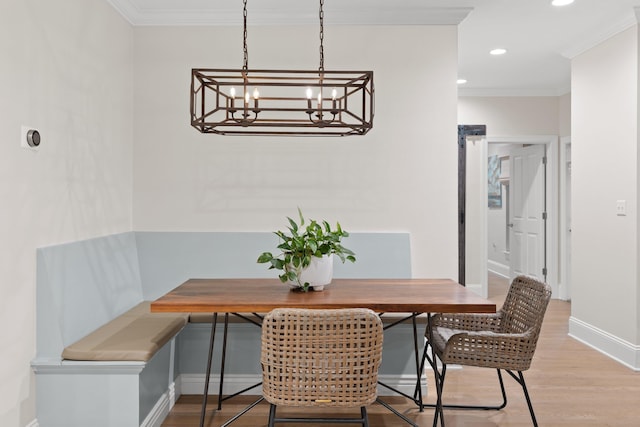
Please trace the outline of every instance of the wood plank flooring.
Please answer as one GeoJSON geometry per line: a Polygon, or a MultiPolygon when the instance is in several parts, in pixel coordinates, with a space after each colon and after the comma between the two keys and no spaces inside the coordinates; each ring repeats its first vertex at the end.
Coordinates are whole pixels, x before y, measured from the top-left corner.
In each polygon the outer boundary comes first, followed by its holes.
{"type": "MultiPolygon", "coordinates": [[[[595,426],[640,427],[640,374],[616,362],[568,336],[569,302],[552,300],[546,315],[532,368],[524,373],[539,425],[553,427],[590,427],[595,426]]],[[[533,425],[520,386],[505,375],[508,400],[508,406],[500,411],[478,411],[444,410],[447,427],[490,427],[495,426],[516,427],[533,425]]],[[[493,404],[500,402],[499,388],[494,370],[466,367],[448,370],[444,398],[447,403],[493,404]]],[[[194,427],[199,425],[200,408],[202,396],[181,396],[161,427],[194,427]]],[[[260,396],[240,396],[225,402],[221,411],[216,411],[216,397],[212,396],[207,410],[206,427],[219,426],[260,396]]],[[[433,410],[428,408],[421,414],[414,405],[399,397],[382,397],[421,426],[432,426],[433,410]]],[[[371,427],[401,426],[407,425],[379,404],[368,407],[371,427]]],[[[268,405],[263,402],[232,424],[233,427],[261,427],[267,425],[268,405]]],[[[509,282],[496,276],[490,276],[489,297],[501,306],[509,282]]],[[[302,415],[299,410],[282,409],[282,415],[302,415]]],[[[429,374],[429,390],[435,390],[429,374]]],[[[338,411],[341,417],[352,412],[338,411]]],[[[426,400],[433,403],[433,392],[426,400]]],[[[311,427],[321,424],[304,424],[311,427]]],[[[331,416],[325,412],[321,416],[331,416]]]]}

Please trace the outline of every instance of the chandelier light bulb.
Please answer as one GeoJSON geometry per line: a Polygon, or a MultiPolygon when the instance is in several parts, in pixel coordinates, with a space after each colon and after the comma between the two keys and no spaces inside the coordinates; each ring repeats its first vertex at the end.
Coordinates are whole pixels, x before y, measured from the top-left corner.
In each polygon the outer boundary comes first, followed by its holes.
{"type": "Polygon", "coordinates": [[[334,88],[332,91],[332,100],[334,100],[335,102],[337,95],[337,90],[334,88]]]}
{"type": "Polygon", "coordinates": [[[230,92],[230,97],[233,99],[235,99],[236,91],[235,87],[231,87],[230,92]]]}
{"type": "Polygon", "coordinates": [[[312,99],[312,90],[311,88],[307,88],[306,93],[307,99],[312,99]]]}
{"type": "Polygon", "coordinates": [[[254,100],[257,100],[259,97],[259,92],[257,88],[254,88],[253,95],[254,100]]]}
{"type": "Polygon", "coordinates": [[[248,104],[250,100],[250,95],[248,91],[246,92],[245,93],[245,104],[248,104]]]}

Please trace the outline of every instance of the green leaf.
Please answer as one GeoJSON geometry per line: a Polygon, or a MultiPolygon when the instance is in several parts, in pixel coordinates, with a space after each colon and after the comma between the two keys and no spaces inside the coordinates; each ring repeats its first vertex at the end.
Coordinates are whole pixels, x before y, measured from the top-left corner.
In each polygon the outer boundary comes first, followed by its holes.
{"type": "Polygon", "coordinates": [[[257,262],[258,263],[265,263],[269,262],[273,259],[273,255],[269,252],[264,252],[258,257],[257,262]]]}
{"type": "Polygon", "coordinates": [[[298,278],[296,273],[293,271],[289,271],[284,274],[285,278],[284,282],[285,281],[290,280],[288,281],[296,282],[298,278]]]}
{"type": "Polygon", "coordinates": [[[309,255],[305,255],[302,261],[302,266],[305,267],[309,266],[311,261],[311,256],[309,255]]]}
{"type": "Polygon", "coordinates": [[[345,248],[346,247],[341,247],[341,251],[346,254],[351,255],[355,255],[355,253],[349,249],[345,248]]]}
{"type": "Polygon", "coordinates": [[[289,217],[287,217],[288,220],[290,224],[290,230],[293,232],[297,232],[298,228],[298,224],[293,220],[289,217]]]}

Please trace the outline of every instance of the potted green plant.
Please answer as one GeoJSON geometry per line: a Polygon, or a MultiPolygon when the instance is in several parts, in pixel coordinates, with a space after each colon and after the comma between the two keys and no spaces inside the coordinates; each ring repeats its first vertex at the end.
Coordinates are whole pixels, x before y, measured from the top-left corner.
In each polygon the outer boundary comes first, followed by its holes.
{"type": "Polygon", "coordinates": [[[349,233],[341,228],[338,222],[333,229],[327,221],[320,222],[311,219],[306,226],[302,212],[298,208],[299,218],[299,223],[288,217],[289,224],[288,232],[278,231],[273,232],[282,240],[277,248],[281,250],[280,254],[275,256],[270,252],[264,252],[257,259],[257,263],[270,263],[269,269],[277,269],[283,272],[278,276],[283,283],[289,283],[291,287],[307,292],[311,287],[315,290],[321,290],[332,281],[333,269],[333,255],[337,255],[344,264],[345,261],[356,262],[355,253],[341,244],[342,239],[348,237],[349,233]]]}

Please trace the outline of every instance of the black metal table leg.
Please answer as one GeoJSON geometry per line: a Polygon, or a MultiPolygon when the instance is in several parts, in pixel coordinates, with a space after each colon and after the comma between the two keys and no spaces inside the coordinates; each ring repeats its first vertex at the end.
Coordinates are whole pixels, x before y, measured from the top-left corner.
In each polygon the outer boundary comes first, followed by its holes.
{"type": "Polygon", "coordinates": [[[229,313],[225,313],[224,327],[223,338],[223,346],[221,360],[220,381],[219,386],[218,401],[218,405],[217,409],[220,410],[222,409],[224,376],[226,355],[227,339],[228,327],[229,313]]]}
{"type": "Polygon", "coordinates": [[[201,412],[200,423],[200,427],[204,427],[204,422],[206,413],[206,409],[210,376],[214,344],[215,340],[215,334],[217,322],[217,313],[213,313],[212,322],[212,328],[210,338],[206,371],[204,388],[204,392],[201,412]]]}

